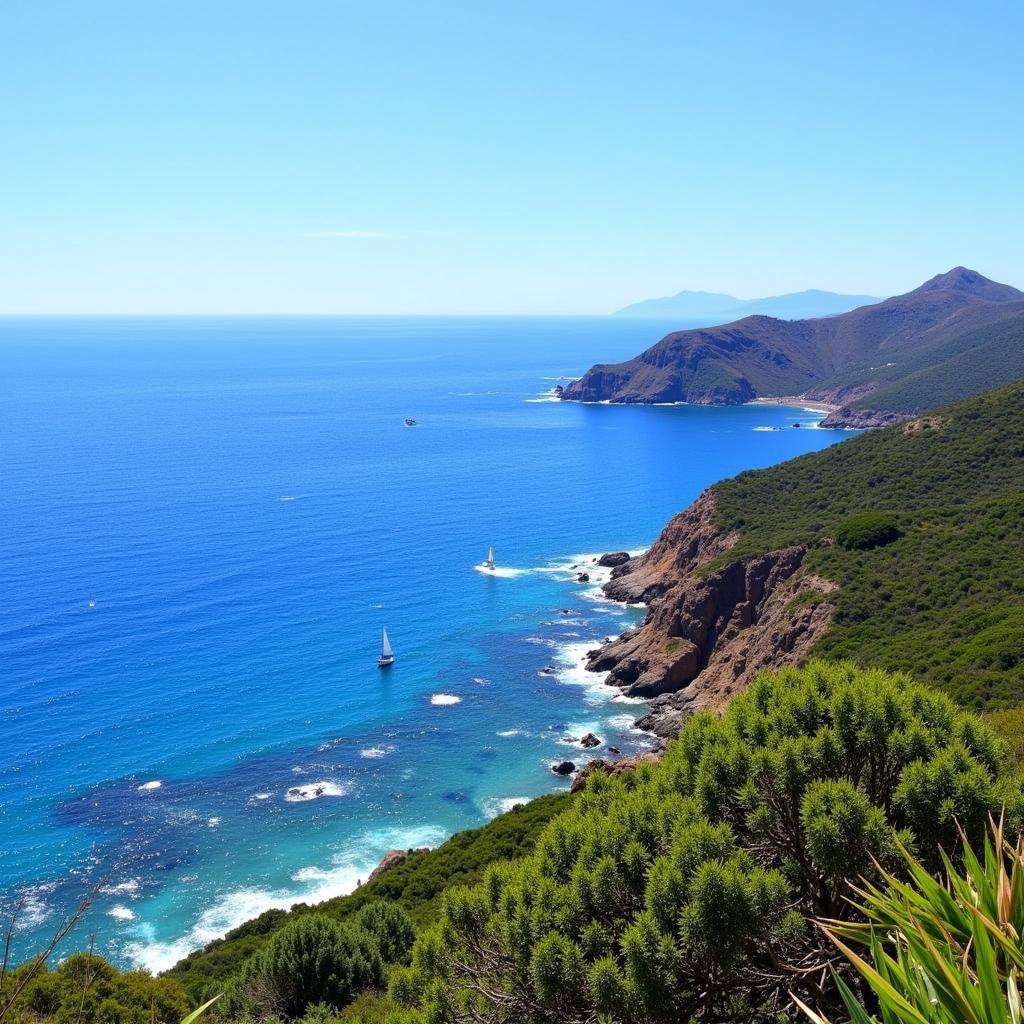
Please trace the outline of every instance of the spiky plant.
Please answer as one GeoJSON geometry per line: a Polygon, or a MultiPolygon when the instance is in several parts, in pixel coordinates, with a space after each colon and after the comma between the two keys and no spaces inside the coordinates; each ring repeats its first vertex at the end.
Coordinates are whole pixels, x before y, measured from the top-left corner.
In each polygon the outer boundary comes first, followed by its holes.
{"type": "MultiPolygon", "coordinates": [[[[1020,991],[1024,960],[1024,838],[1007,841],[1002,823],[993,823],[980,861],[964,838],[962,870],[943,854],[945,883],[938,881],[901,846],[908,871],[905,880],[883,871],[878,884],[867,884],[857,891],[865,922],[827,921],[820,926],[860,974],[877,1001],[883,1024],[1024,1024],[1024,1011],[1020,991]],[[867,956],[860,955],[848,943],[866,946],[867,956]]],[[[843,979],[837,976],[836,984],[852,1024],[876,1023],[843,979]]],[[[829,1024],[823,1016],[796,1000],[814,1024],[829,1024]]]]}

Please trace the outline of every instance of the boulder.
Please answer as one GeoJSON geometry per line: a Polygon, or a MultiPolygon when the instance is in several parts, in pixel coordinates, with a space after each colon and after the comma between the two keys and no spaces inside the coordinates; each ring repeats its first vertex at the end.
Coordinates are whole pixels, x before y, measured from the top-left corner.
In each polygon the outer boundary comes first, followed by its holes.
{"type": "Polygon", "coordinates": [[[590,581],[590,575],[585,572],[578,573],[576,578],[578,583],[585,583],[590,581]]]}
{"type": "Polygon", "coordinates": [[[610,568],[614,568],[624,564],[629,561],[631,557],[629,553],[625,551],[605,553],[597,560],[597,564],[602,567],[610,568]]]}
{"type": "Polygon", "coordinates": [[[590,748],[600,746],[603,741],[597,737],[592,733],[588,733],[581,738],[580,742],[583,747],[590,748]]]}
{"type": "Polygon", "coordinates": [[[550,769],[555,775],[566,776],[572,774],[576,769],[575,763],[567,760],[551,764],[550,769]]]}

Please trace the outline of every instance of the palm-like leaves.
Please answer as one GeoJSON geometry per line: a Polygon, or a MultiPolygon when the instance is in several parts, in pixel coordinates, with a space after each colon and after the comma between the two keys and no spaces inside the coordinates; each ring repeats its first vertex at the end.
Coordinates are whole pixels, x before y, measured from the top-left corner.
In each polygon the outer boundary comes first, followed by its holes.
{"type": "MultiPolygon", "coordinates": [[[[936,880],[903,848],[908,881],[882,871],[882,883],[858,890],[865,923],[826,921],[821,926],[864,979],[878,1002],[883,1024],[1024,1024],[1024,1010],[1019,987],[1024,971],[1024,839],[1012,844],[1005,839],[1002,824],[993,824],[980,861],[965,839],[961,871],[944,855],[945,884],[936,880]],[[855,952],[848,941],[866,946],[868,957],[855,952]]],[[[837,987],[852,1024],[874,1023],[847,984],[837,977],[837,987]]],[[[827,1020],[797,1001],[815,1024],[828,1024],[827,1020]]]]}

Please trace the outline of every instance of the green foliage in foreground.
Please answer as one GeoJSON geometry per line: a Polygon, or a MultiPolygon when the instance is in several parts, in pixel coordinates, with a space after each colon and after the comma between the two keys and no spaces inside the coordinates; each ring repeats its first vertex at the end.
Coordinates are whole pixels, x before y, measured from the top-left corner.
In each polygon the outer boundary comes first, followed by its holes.
{"type": "Polygon", "coordinates": [[[979,836],[989,813],[1006,804],[1016,822],[1024,809],[1019,786],[1006,770],[1001,747],[992,734],[941,694],[880,671],[860,671],[848,664],[816,664],[762,676],[718,718],[705,712],[690,719],[659,765],[642,765],[634,774],[594,777],[572,807],[548,825],[531,856],[488,868],[481,885],[447,892],[440,921],[423,933],[414,947],[411,966],[393,971],[391,995],[428,1024],[593,1021],[602,1013],[619,1022],[768,1020],[788,1007],[791,987],[811,1005],[827,1007],[828,995],[816,984],[831,949],[807,918],[815,914],[844,919],[846,882],[895,861],[899,841],[914,845],[928,864],[938,864],[938,843],[955,844],[957,821],[979,836]]]}
{"type": "MultiPolygon", "coordinates": [[[[869,885],[861,894],[865,922],[833,922],[826,924],[827,932],[864,979],[884,1024],[1019,1024],[1024,1018],[1021,984],[1024,968],[1024,839],[1012,844],[1005,841],[1002,828],[994,826],[979,860],[965,841],[962,872],[945,860],[946,884],[939,883],[925,867],[904,851],[909,880],[885,874],[880,885],[869,885]],[[870,962],[846,943],[863,944],[870,953],[870,962]]],[[[847,1013],[855,1024],[874,1022],[848,985],[839,983],[847,1013]]],[[[809,1017],[818,1024],[828,1024],[822,1016],[804,1006],[809,1017]]]]}
{"type": "Polygon", "coordinates": [[[908,430],[902,425],[865,434],[828,449],[761,471],[747,472],[715,486],[720,526],[740,533],[736,547],[705,569],[712,572],[723,561],[799,544],[810,546],[802,570],[839,583],[839,590],[822,598],[836,606],[832,625],[815,647],[816,654],[910,673],[980,711],[1005,708],[1024,703],[1024,511],[1024,383],[1017,384],[936,412],[937,425],[908,430]],[[885,515],[900,535],[880,547],[842,543],[851,523],[862,523],[865,515],[885,515]]]}
{"type": "Polygon", "coordinates": [[[227,1017],[263,1019],[273,1016],[289,1019],[301,1018],[310,1006],[346,1007],[360,991],[380,988],[384,983],[386,966],[406,959],[414,938],[413,927],[406,914],[396,904],[380,901],[365,906],[343,924],[319,912],[300,916],[275,933],[270,942],[248,961],[239,976],[231,982],[221,1010],[227,1017]]]}
{"type": "Polygon", "coordinates": [[[188,1014],[190,1008],[184,988],[174,979],[152,977],[145,971],[120,972],[101,957],[83,952],[71,955],[54,970],[25,964],[6,974],[0,987],[0,1006],[5,1005],[27,972],[37,970],[4,1018],[4,1024],[26,1024],[30,1022],[51,1021],[55,1024],[154,1024],[176,1024],[188,1014]]]}
{"type": "Polygon", "coordinates": [[[195,1002],[223,991],[227,982],[242,969],[247,960],[268,944],[276,932],[299,917],[314,912],[343,923],[373,901],[388,900],[401,907],[416,926],[427,923],[436,917],[442,892],[448,884],[472,884],[480,879],[485,868],[496,860],[517,857],[530,851],[543,826],[572,800],[567,794],[555,794],[538,798],[497,818],[481,828],[460,832],[435,850],[410,853],[404,860],[350,895],[324,902],[314,908],[302,904],[290,911],[271,910],[248,922],[178,963],[167,974],[181,981],[195,1002]]]}

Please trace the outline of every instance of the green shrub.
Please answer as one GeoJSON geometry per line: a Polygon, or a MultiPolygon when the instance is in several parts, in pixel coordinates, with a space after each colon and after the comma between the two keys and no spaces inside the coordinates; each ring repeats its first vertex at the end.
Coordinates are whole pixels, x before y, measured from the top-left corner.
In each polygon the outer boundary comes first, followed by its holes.
{"type": "Polygon", "coordinates": [[[840,522],[835,531],[835,542],[849,550],[865,550],[885,545],[898,539],[900,535],[894,514],[883,512],[865,512],[850,516],[840,522]]]}
{"type": "Polygon", "coordinates": [[[833,955],[808,916],[846,917],[849,879],[895,862],[899,841],[914,842],[929,865],[939,864],[938,844],[956,842],[958,822],[971,834],[982,832],[987,814],[1006,803],[1016,823],[1024,808],[1020,788],[1007,771],[1001,746],[988,730],[942,695],[896,675],[816,662],[806,668],[763,675],[718,718],[706,712],[692,716],[659,765],[643,764],[632,774],[593,777],[571,808],[547,825],[533,853],[517,862],[494,864],[479,885],[446,892],[440,920],[417,939],[410,966],[392,972],[391,995],[423,1022],[596,1020],[601,1012],[624,1024],[647,1022],[766,1020],[787,1008],[791,986],[812,1002],[822,998],[812,977],[833,955]]]}
{"type": "Polygon", "coordinates": [[[275,1014],[287,1019],[302,1017],[309,1007],[321,1004],[336,1010],[346,1006],[362,989],[379,987],[384,979],[384,964],[374,938],[361,928],[336,922],[322,914],[310,914],[298,918],[276,933],[267,947],[249,961],[241,975],[229,988],[223,1012],[230,1017],[250,1013],[258,1017],[275,1014]]]}

